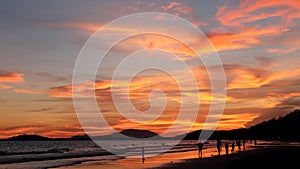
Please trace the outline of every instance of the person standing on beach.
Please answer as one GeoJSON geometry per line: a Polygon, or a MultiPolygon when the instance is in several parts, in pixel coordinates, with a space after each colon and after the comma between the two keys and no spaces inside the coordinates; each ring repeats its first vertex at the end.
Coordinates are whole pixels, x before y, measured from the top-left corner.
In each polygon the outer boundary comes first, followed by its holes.
{"type": "Polygon", "coordinates": [[[202,154],[203,146],[204,144],[201,142],[200,142],[197,144],[198,148],[198,157],[201,158],[202,158],[202,154]]]}
{"type": "Polygon", "coordinates": [[[218,154],[220,157],[221,151],[221,149],[222,143],[218,138],[217,143],[217,148],[218,154]]]}
{"type": "Polygon", "coordinates": [[[231,152],[234,152],[235,146],[235,142],[233,141],[231,145],[231,152]]]}
{"type": "Polygon", "coordinates": [[[240,152],[241,150],[241,141],[239,140],[237,140],[237,145],[240,152]]]}
{"type": "Polygon", "coordinates": [[[247,149],[245,148],[246,146],[246,142],[244,138],[243,141],[243,150],[247,149]]]}
{"type": "Polygon", "coordinates": [[[145,161],[144,151],[144,147],[142,147],[142,163],[146,162],[145,161]]]}
{"type": "Polygon", "coordinates": [[[229,147],[228,143],[225,143],[226,156],[227,155],[229,154],[228,149],[229,151],[229,147]]]}

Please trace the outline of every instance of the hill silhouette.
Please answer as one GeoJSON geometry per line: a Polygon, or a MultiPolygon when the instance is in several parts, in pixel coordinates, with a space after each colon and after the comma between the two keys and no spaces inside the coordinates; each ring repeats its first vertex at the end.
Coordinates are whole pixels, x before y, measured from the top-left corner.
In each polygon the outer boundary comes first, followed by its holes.
{"type": "Polygon", "coordinates": [[[158,134],[148,130],[143,130],[131,129],[127,129],[120,132],[120,133],[129,137],[138,138],[148,138],[153,137],[158,135],[158,134]]]}
{"type": "Polygon", "coordinates": [[[49,138],[37,135],[28,135],[24,134],[24,135],[15,136],[7,139],[5,140],[12,141],[48,141],[52,139],[49,138]]]}
{"type": "Polygon", "coordinates": [[[151,138],[155,136],[159,136],[154,139],[163,139],[165,138],[161,137],[156,133],[148,130],[128,129],[126,129],[118,133],[113,133],[108,135],[102,136],[97,136],[92,139],[101,140],[124,140],[140,138],[151,138]]]}
{"type": "MultiPolygon", "coordinates": [[[[277,119],[274,118],[263,122],[249,128],[245,128],[237,129],[226,131],[214,131],[212,135],[209,139],[215,140],[216,139],[252,139],[275,140],[298,141],[300,140],[300,110],[296,110],[283,117],[280,117],[277,119]]],[[[106,140],[120,140],[134,138],[150,138],[155,136],[159,136],[155,139],[178,139],[183,138],[184,135],[180,135],[173,137],[169,137],[167,138],[161,137],[156,133],[148,130],[127,129],[117,133],[113,133],[109,135],[101,136],[97,136],[93,139],[106,140]],[[128,136],[127,138],[123,135],[128,136]]],[[[12,137],[7,139],[3,139],[1,140],[14,141],[37,141],[60,140],[91,140],[89,136],[87,135],[74,136],[69,138],[59,138],[53,139],[37,135],[28,135],[24,134],[26,135],[21,135],[12,137]]],[[[198,140],[200,134],[203,130],[199,130],[188,133],[184,138],[186,140],[198,140]]]]}
{"type": "MultiPolygon", "coordinates": [[[[249,128],[236,129],[228,131],[215,131],[210,138],[211,139],[252,139],[275,140],[300,140],[300,110],[296,110],[292,112],[283,117],[280,117],[277,119],[274,118],[263,122],[249,128]]],[[[202,130],[198,130],[187,134],[185,138],[187,140],[195,140],[199,139],[199,136],[202,130]]]]}
{"type": "MultiPolygon", "coordinates": [[[[158,134],[148,130],[129,129],[125,129],[127,130],[124,130],[119,133],[113,133],[108,135],[100,136],[95,136],[94,139],[99,140],[120,140],[133,138],[150,138],[158,135],[158,134]],[[124,137],[124,136],[128,136],[129,137],[124,137]]],[[[2,139],[2,141],[44,141],[55,140],[59,141],[68,140],[74,140],[78,141],[83,140],[91,140],[89,136],[87,135],[83,135],[73,136],[69,138],[49,138],[37,135],[28,135],[24,134],[26,135],[20,135],[5,139],[2,139]]],[[[161,138],[163,137],[159,137],[157,138],[161,138]]]]}
{"type": "Polygon", "coordinates": [[[249,132],[249,134],[255,137],[265,139],[270,139],[291,140],[300,140],[300,110],[294,110],[296,111],[290,113],[283,117],[280,117],[277,119],[274,118],[268,121],[263,122],[254,126],[250,127],[249,132]]]}

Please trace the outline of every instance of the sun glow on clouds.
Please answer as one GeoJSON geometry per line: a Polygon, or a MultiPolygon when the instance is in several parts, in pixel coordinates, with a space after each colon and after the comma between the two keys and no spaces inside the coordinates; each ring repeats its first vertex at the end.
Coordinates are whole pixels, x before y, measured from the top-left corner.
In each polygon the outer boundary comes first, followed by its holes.
{"type": "Polygon", "coordinates": [[[278,35],[282,33],[282,30],[281,30],[276,27],[262,28],[255,27],[253,28],[249,28],[238,30],[240,31],[236,33],[234,32],[224,33],[220,33],[208,35],[208,36],[211,41],[215,46],[218,51],[226,50],[230,50],[246,48],[250,48],[252,45],[257,44],[261,42],[259,38],[278,35]]]}
{"type": "MultiPolygon", "coordinates": [[[[255,64],[241,62],[232,64],[226,63],[224,67],[228,82],[228,96],[226,100],[227,105],[218,129],[223,130],[244,127],[257,119],[266,120],[274,116],[268,110],[285,111],[300,105],[296,102],[300,98],[299,89],[299,80],[300,70],[297,65],[299,65],[299,37],[300,1],[295,0],[277,1],[273,0],[245,1],[240,0],[238,5],[229,4],[232,2],[226,2],[215,9],[216,13],[210,18],[205,19],[211,22],[206,23],[196,20],[192,13],[198,9],[183,2],[177,2],[141,1],[130,3],[128,9],[135,12],[143,12],[143,10],[165,12],[186,18],[205,30],[207,36],[221,55],[221,59],[228,60],[221,54],[232,51],[232,60],[237,56],[243,56],[251,58],[255,64]],[[259,60],[253,55],[268,56],[268,59],[259,60]],[[250,48],[251,52],[245,53],[246,49],[250,48]],[[256,54],[259,50],[262,53],[256,54]]],[[[195,92],[187,86],[184,90],[180,91],[175,81],[167,75],[156,72],[149,76],[145,74],[136,78],[130,83],[129,94],[130,100],[137,110],[144,111],[150,108],[149,95],[153,89],[160,89],[165,93],[167,104],[162,116],[151,123],[139,124],[123,118],[114,107],[111,95],[112,80],[108,78],[111,72],[101,74],[96,82],[89,82],[74,85],[82,92],[74,95],[83,98],[90,97],[90,93],[94,90],[101,110],[111,125],[118,131],[128,128],[147,129],[160,133],[172,125],[179,111],[182,100],[180,93],[184,97],[195,96],[195,92]]],[[[62,122],[57,119],[69,118],[71,113],[75,116],[74,110],[67,106],[71,105],[72,91],[71,81],[65,84],[53,83],[43,89],[30,81],[22,87],[15,88],[12,84],[24,83],[24,74],[12,71],[0,71],[0,89],[6,92],[8,97],[14,92],[25,98],[31,95],[35,98],[41,97],[40,102],[34,101],[35,111],[28,111],[28,114],[40,114],[40,118],[51,118],[58,120],[56,124],[42,125],[23,125],[11,124],[16,127],[2,127],[0,137],[7,137],[24,133],[31,134],[39,134],[51,137],[67,137],[83,133],[79,125],[73,125],[76,118],[67,122],[62,122]],[[40,107],[50,107],[48,110],[40,107]],[[61,123],[68,123],[66,126],[61,123]]],[[[114,63],[122,59],[127,55],[139,49],[161,49],[179,56],[174,62],[185,61],[190,63],[194,61],[196,57],[194,52],[184,44],[172,38],[160,35],[149,34],[128,39],[120,43],[114,48],[115,52],[123,56],[112,55],[107,62],[114,63]]],[[[200,97],[200,105],[199,116],[193,126],[193,130],[201,129],[205,120],[212,99],[216,99],[211,97],[209,79],[205,68],[201,65],[192,65],[192,70],[199,85],[200,97]]],[[[81,32],[85,35],[89,35],[102,28],[104,22],[99,21],[91,22],[67,21],[61,19],[58,23],[42,24],[53,31],[69,30],[73,33],[81,32]]],[[[115,81],[116,90],[120,99],[126,99],[127,93],[122,89],[129,84],[120,79],[115,81]]],[[[198,39],[192,36],[188,39],[190,44],[204,47],[197,52],[206,53],[213,49],[207,47],[198,39]]],[[[121,27],[110,28],[105,36],[110,37],[114,35],[132,31],[133,30],[121,27]]],[[[183,81],[190,82],[186,78],[185,70],[176,70],[181,77],[183,81]]],[[[8,112],[15,112],[18,103],[6,103],[11,107],[8,112]]],[[[163,21],[167,19],[164,15],[154,19],[163,21]]],[[[192,122],[186,121],[178,122],[183,126],[192,122]]],[[[172,33],[178,33],[176,28],[171,28],[172,33]]],[[[176,134],[180,133],[182,129],[178,128],[176,134]]],[[[114,70],[108,66],[107,70],[114,70]]],[[[140,116],[147,116],[145,113],[140,116]]]]}
{"type": "Polygon", "coordinates": [[[240,3],[237,9],[235,8],[230,8],[229,6],[225,5],[219,8],[219,10],[217,14],[217,17],[220,22],[225,25],[229,25],[240,26],[245,23],[258,21],[260,20],[269,18],[274,17],[280,17],[287,22],[291,22],[295,19],[300,18],[299,12],[300,8],[300,2],[296,0],[276,1],[278,0],[261,0],[256,2],[250,1],[240,1],[240,3]],[[256,13],[254,12],[268,8],[271,10],[266,10],[262,12],[256,13]]]}
{"type": "Polygon", "coordinates": [[[23,75],[23,74],[18,73],[14,72],[0,71],[0,88],[8,89],[12,87],[11,86],[6,84],[6,83],[20,83],[24,82],[23,75]],[[5,84],[3,84],[4,82],[5,84]]]}
{"type": "Polygon", "coordinates": [[[70,137],[76,135],[83,135],[84,133],[81,127],[82,126],[76,125],[68,126],[68,125],[63,127],[63,130],[59,129],[57,125],[57,130],[56,128],[52,128],[48,126],[40,125],[23,125],[25,126],[6,127],[8,128],[0,129],[1,132],[0,137],[1,138],[5,138],[19,135],[24,134],[38,134],[46,137],[55,138],[65,138],[70,137]]]}
{"type": "Polygon", "coordinates": [[[175,15],[183,14],[187,15],[191,13],[192,12],[192,8],[181,3],[177,2],[170,2],[168,6],[161,6],[161,8],[165,11],[173,10],[175,13],[175,15]]]}
{"type": "Polygon", "coordinates": [[[6,72],[0,71],[0,82],[9,82],[13,83],[22,82],[24,81],[23,76],[23,74],[19,74],[15,72],[6,72]]]}
{"type": "Polygon", "coordinates": [[[41,126],[36,126],[33,125],[29,126],[22,126],[10,127],[3,129],[5,130],[0,130],[1,131],[0,138],[4,138],[6,137],[13,136],[25,133],[30,134],[35,134],[37,130],[41,128],[41,126]]]}

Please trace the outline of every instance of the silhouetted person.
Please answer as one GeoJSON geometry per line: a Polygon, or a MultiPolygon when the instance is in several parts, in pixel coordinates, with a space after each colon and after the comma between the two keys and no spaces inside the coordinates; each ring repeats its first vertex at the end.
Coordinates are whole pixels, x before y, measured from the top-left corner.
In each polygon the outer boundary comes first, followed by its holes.
{"type": "Polygon", "coordinates": [[[240,152],[241,150],[241,141],[239,140],[237,140],[237,145],[240,152]]]}
{"type": "Polygon", "coordinates": [[[231,147],[231,152],[234,152],[235,146],[235,142],[232,142],[231,147]]]}
{"type": "Polygon", "coordinates": [[[243,150],[247,149],[245,148],[246,146],[246,142],[244,138],[243,141],[243,150]]]}
{"type": "Polygon", "coordinates": [[[255,138],[254,143],[254,145],[257,145],[257,142],[255,138]]]}
{"type": "Polygon", "coordinates": [[[142,163],[146,162],[145,161],[144,148],[143,146],[142,151],[142,163]]]}
{"type": "Polygon", "coordinates": [[[229,153],[228,154],[229,146],[227,142],[225,145],[226,155],[230,154],[229,153]]]}
{"type": "Polygon", "coordinates": [[[221,153],[221,149],[222,143],[218,138],[217,143],[217,147],[218,155],[222,154],[221,153]]]}
{"type": "Polygon", "coordinates": [[[198,157],[201,158],[202,158],[202,154],[203,146],[204,144],[201,142],[200,142],[197,144],[198,148],[198,157]]]}

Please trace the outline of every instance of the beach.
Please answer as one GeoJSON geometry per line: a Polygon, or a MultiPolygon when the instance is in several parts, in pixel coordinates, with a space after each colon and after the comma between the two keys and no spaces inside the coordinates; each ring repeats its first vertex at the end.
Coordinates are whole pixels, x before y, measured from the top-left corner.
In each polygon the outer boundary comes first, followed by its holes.
{"type": "Polygon", "coordinates": [[[177,153],[165,154],[155,157],[147,158],[144,164],[141,163],[141,159],[133,158],[126,158],[114,161],[113,163],[109,162],[105,163],[83,163],[78,165],[61,167],[58,169],[81,169],[85,168],[94,169],[103,169],[107,168],[118,169],[129,169],[133,168],[138,169],[180,169],[184,168],[189,169],[231,169],[250,168],[248,169],[258,168],[262,166],[266,166],[269,168],[287,168],[296,166],[298,162],[299,157],[300,149],[299,143],[292,144],[288,143],[286,144],[250,146],[253,148],[247,147],[247,151],[237,151],[234,153],[228,155],[222,154],[221,156],[217,156],[215,151],[209,156],[202,158],[197,158],[197,151],[179,152],[177,153]]]}
{"type": "MultiPolygon", "coordinates": [[[[162,152],[160,151],[174,144],[179,141],[173,140],[152,140],[144,142],[128,141],[110,141],[109,143],[111,147],[120,150],[124,150],[125,154],[119,156],[111,154],[91,141],[4,141],[0,142],[0,169],[35,169],[58,168],[120,168],[128,166],[127,168],[135,168],[156,167],[169,162],[173,161],[173,162],[197,157],[197,148],[196,144],[197,140],[190,140],[182,141],[167,152],[162,152]],[[144,164],[142,163],[141,156],[141,151],[144,146],[146,160],[144,164]],[[156,156],[152,153],[158,153],[161,152],[159,156],[156,156]]],[[[206,157],[216,153],[215,145],[214,141],[209,141],[205,144],[204,155],[206,157]]]]}
{"type": "MultiPolygon", "coordinates": [[[[10,152],[6,155],[2,153],[0,157],[0,169],[86,169],[132,169],[157,169],[202,168],[206,169],[215,168],[256,168],[262,164],[275,168],[279,166],[290,166],[295,165],[298,159],[300,151],[300,142],[293,143],[289,142],[265,141],[259,140],[257,146],[248,141],[244,150],[242,146],[240,152],[237,147],[232,153],[230,150],[228,155],[226,155],[224,146],[219,157],[218,154],[215,141],[209,141],[204,145],[203,154],[203,158],[198,158],[198,150],[195,141],[185,141],[175,147],[169,151],[156,156],[147,157],[143,164],[137,148],[129,153],[137,155],[125,157],[108,154],[99,147],[95,147],[93,142],[85,141],[45,142],[2,142],[2,145],[10,146],[10,152]],[[33,150],[32,145],[40,145],[33,150]],[[29,147],[21,149],[20,147],[29,147]],[[19,144],[20,146],[15,146],[19,144]]],[[[125,149],[132,144],[128,141],[128,145],[122,145],[125,149]]],[[[150,146],[154,142],[150,142],[146,145],[150,146]]],[[[162,141],[156,141],[157,145],[162,141]]],[[[229,142],[229,140],[225,141],[223,142],[229,142]]]]}
{"type": "Polygon", "coordinates": [[[260,147],[256,149],[237,153],[229,155],[223,156],[199,159],[191,159],[171,164],[166,164],[162,166],[154,168],[152,169],[180,169],[185,168],[192,169],[196,169],[200,168],[205,169],[241,169],[239,168],[248,169],[259,168],[263,167],[272,168],[294,168],[299,165],[299,160],[300,146],[295,146],[289,145],[287,146],[278,146],[260,147]]]}

